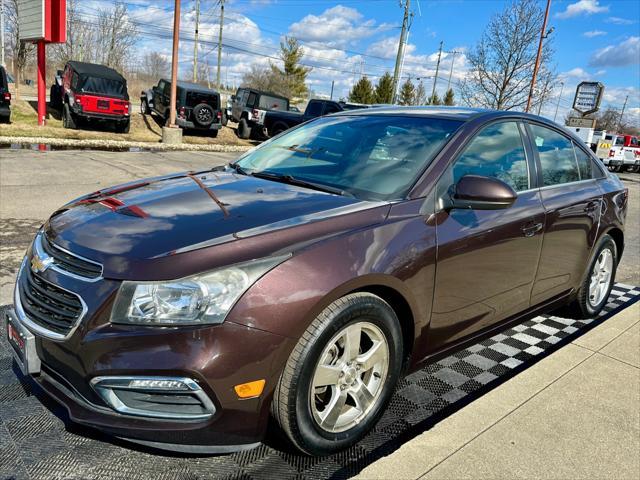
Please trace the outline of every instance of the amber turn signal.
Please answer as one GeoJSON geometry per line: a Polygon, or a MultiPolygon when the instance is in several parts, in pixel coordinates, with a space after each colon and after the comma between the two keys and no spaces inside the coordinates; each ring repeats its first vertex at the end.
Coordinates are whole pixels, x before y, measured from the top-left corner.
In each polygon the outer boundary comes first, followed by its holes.
{"type": "Polygon", "coordinates": [[[264,388],[266,380],[262,379],[242,384],[236,385],[234,389],[239,398],[244,399],[258,397],[262,392],[264,388]]]}

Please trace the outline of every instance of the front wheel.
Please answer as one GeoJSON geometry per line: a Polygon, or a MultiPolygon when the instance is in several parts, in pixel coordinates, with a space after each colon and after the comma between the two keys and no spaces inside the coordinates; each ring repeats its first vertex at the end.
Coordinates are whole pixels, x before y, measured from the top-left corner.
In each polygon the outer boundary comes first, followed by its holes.
{"type": "Polygon", "coordinates": [[[604,307],[610,294],[614,282],[618,259],[617,247],[612,237],[608,235],[604,235],[599,241],[594,250],[595,254],[590,262],[587,276],[578,291],[577,297],[569,307],[571,316],[578,318],[591,318],[597,316],[604,307]]]}
{"type": "Polygon", "coordinates": [[[364,437],[382,414],[399,378],[402,361],[402,333],[396,314],[385,301],[374,295],[362,292],[348,295],[334,302],[317,317],[302,336],[291,355],[277,385],[272,406],[272,413],[289,440],[301,451],[314,455],[325,455],[348,447],[364,437]]]}
{"type": "Polygon", "coordinates": [[[149,107],[148,100],[146,99],[142,99],[141,102],[140,106],[140,110],[142,115],[150,114],[152,112],[151,111],[149,107]]]}
{"type": "Polygon", "coordinates": [[[608,167],[607,167],[609,171],[617,173],[621,171],[622,169],[623,168],[619,165],[608,165],[608,167]]]}
{"type": "Polygon", "coordinates": [[[63,112],[62,117],[63,123],[63,127],[67,129],[77,129],[77,123],[70,108],[68,103],[63,104],[63,112]]]}
{"type": "Polygon", "coordinates": [[[252,129],[245,118],[241,118],[238,124],[237,131],[237,133],[238,137],[242,139],[248,139],[250,138],[252,133],[252,129]]]}

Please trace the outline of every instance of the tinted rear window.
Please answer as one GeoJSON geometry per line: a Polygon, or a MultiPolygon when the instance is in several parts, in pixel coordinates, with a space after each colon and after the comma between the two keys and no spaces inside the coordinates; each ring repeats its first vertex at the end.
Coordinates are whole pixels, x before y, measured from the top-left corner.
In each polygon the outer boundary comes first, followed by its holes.
{"type": "Polygon", "coordinates": [[[211,106],[216,109],[219,107],[218,96],[215,94],[209,94],[204,92],[188,91],[186,97],[186,106],[191,107],[201,103],[205,103],[211,106]]]}
{"type": "Polygon", "coordinates": [[[120,81],[95,77],[87,77],[82,84],[80,89],[82,92],[102,94],[110,96],[115,96],[122,97],[126,96],[127,92],[125,83],[120,81]]]}

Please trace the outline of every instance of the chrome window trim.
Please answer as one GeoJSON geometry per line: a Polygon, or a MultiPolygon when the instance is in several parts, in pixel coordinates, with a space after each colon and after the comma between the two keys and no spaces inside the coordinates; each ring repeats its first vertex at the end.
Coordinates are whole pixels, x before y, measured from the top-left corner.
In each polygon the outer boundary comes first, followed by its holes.
{"type": "Polygon", "coordinates": [[[55,332],[44,327],[36,323],[28,317],[22,306],[18,284],[22,275],[25,266],[27,262],[27,257],[25,256],[18,272],[16,284],[14,290],[14,303],[16,314],[20,323],[27,327],[31,332],[52,340],[61,341],[65,340],[71,337],[80,324],[87,312],[88,308],[82,297],[75,292],[71,291],[60,286],[44,280],[48,283],[77,297],[80,301],[82,307],[82,311],[75,323],[66,335],[55,332]]]}
{"type": "MultiPolygon", "coordinates": [[[[210,418],[216,413],[216,409],[212,401],[197,383],[192,378],[184,377],[146,376],[98,376],[90,379],[90,384],[94,391],[114,410],[119,413],[133,416],[180,420],[201,420],[210,418]],[[204,414],[169,414],[128,407],[121,401],[113,391],[113,389],[132,389],[126,385],[122,385],[118,382],[125,382],[127,383],[133,380],[166,380],[182,382],[189,390],[179,390],[189,393],[193,393],[202,403],[208,413],[204,414]],[[100,383],[108,384],[101,387],[100,383]],[[108,382],[112,382],[111,386],[108,382]]],[[[178,391],[169,389],[136,388],[132,390],[161,392],[164,391],[178,391]]]]}
{"type": "Polygon", "coordinates": [[[86,277],[75,274],[56,265],[52,257],[45,252],[42,243],[42,236],[45,235],[41,230],[36,236],[33,243],[33,248],[39,258],[43,260],[52,259],[47,268],[49,268],[57,272],[75,279],[92,283],[103,279],[103,265],[99,263],[69,251],[51,242],[54,248],[56,248],[71,256],[100,267],[100,275],[94,278],[86,277]]]}
{"type": "Polygon", "coordinates": [[[574,185],[582,183],[591,182],[596,182],[601,179],[595,178],[591,178],[587,179],[557,184],[544,186],[540,187],[539,190],[545,190],[557,188],[566,186],[570,185],[574,185]]]}

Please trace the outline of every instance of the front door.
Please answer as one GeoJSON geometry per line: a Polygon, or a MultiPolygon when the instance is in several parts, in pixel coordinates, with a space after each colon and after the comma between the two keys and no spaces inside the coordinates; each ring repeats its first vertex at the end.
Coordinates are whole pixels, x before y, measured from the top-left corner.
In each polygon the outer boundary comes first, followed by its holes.
{"type": "Polygon", "coordinates": [[[511,186],[519,195],[513,206],[503,210],[490,210],[454,209],[447,212],[441,210],[437,224],[437,255],[436,276],[431,323],[431,350],[436,350],[444,344],[461,338],[528,308],[542,244],[544,213],[538,190],[531,187],[535,185],[532,164],[527,158],[521,133],[523,126],[514,121],[502,121],[483,128],[450,166],[438,183],[437,194],[442,200],[450,187],[464,175],[471,174],[498,178],[511,186]]]}
{"type": "Polygon", "coordinates": [[[592,248],[596,239],[602,203],[602,193],[594,178],[590,157],[569,139],[557,131],[539,125],[529,124],[532,142],[538,158],[541,174],[541,199],[547,214],[544,239],[538,272],[532,294],[532,303],[536,304],[579,287],[585,273],[592,248]]]}

